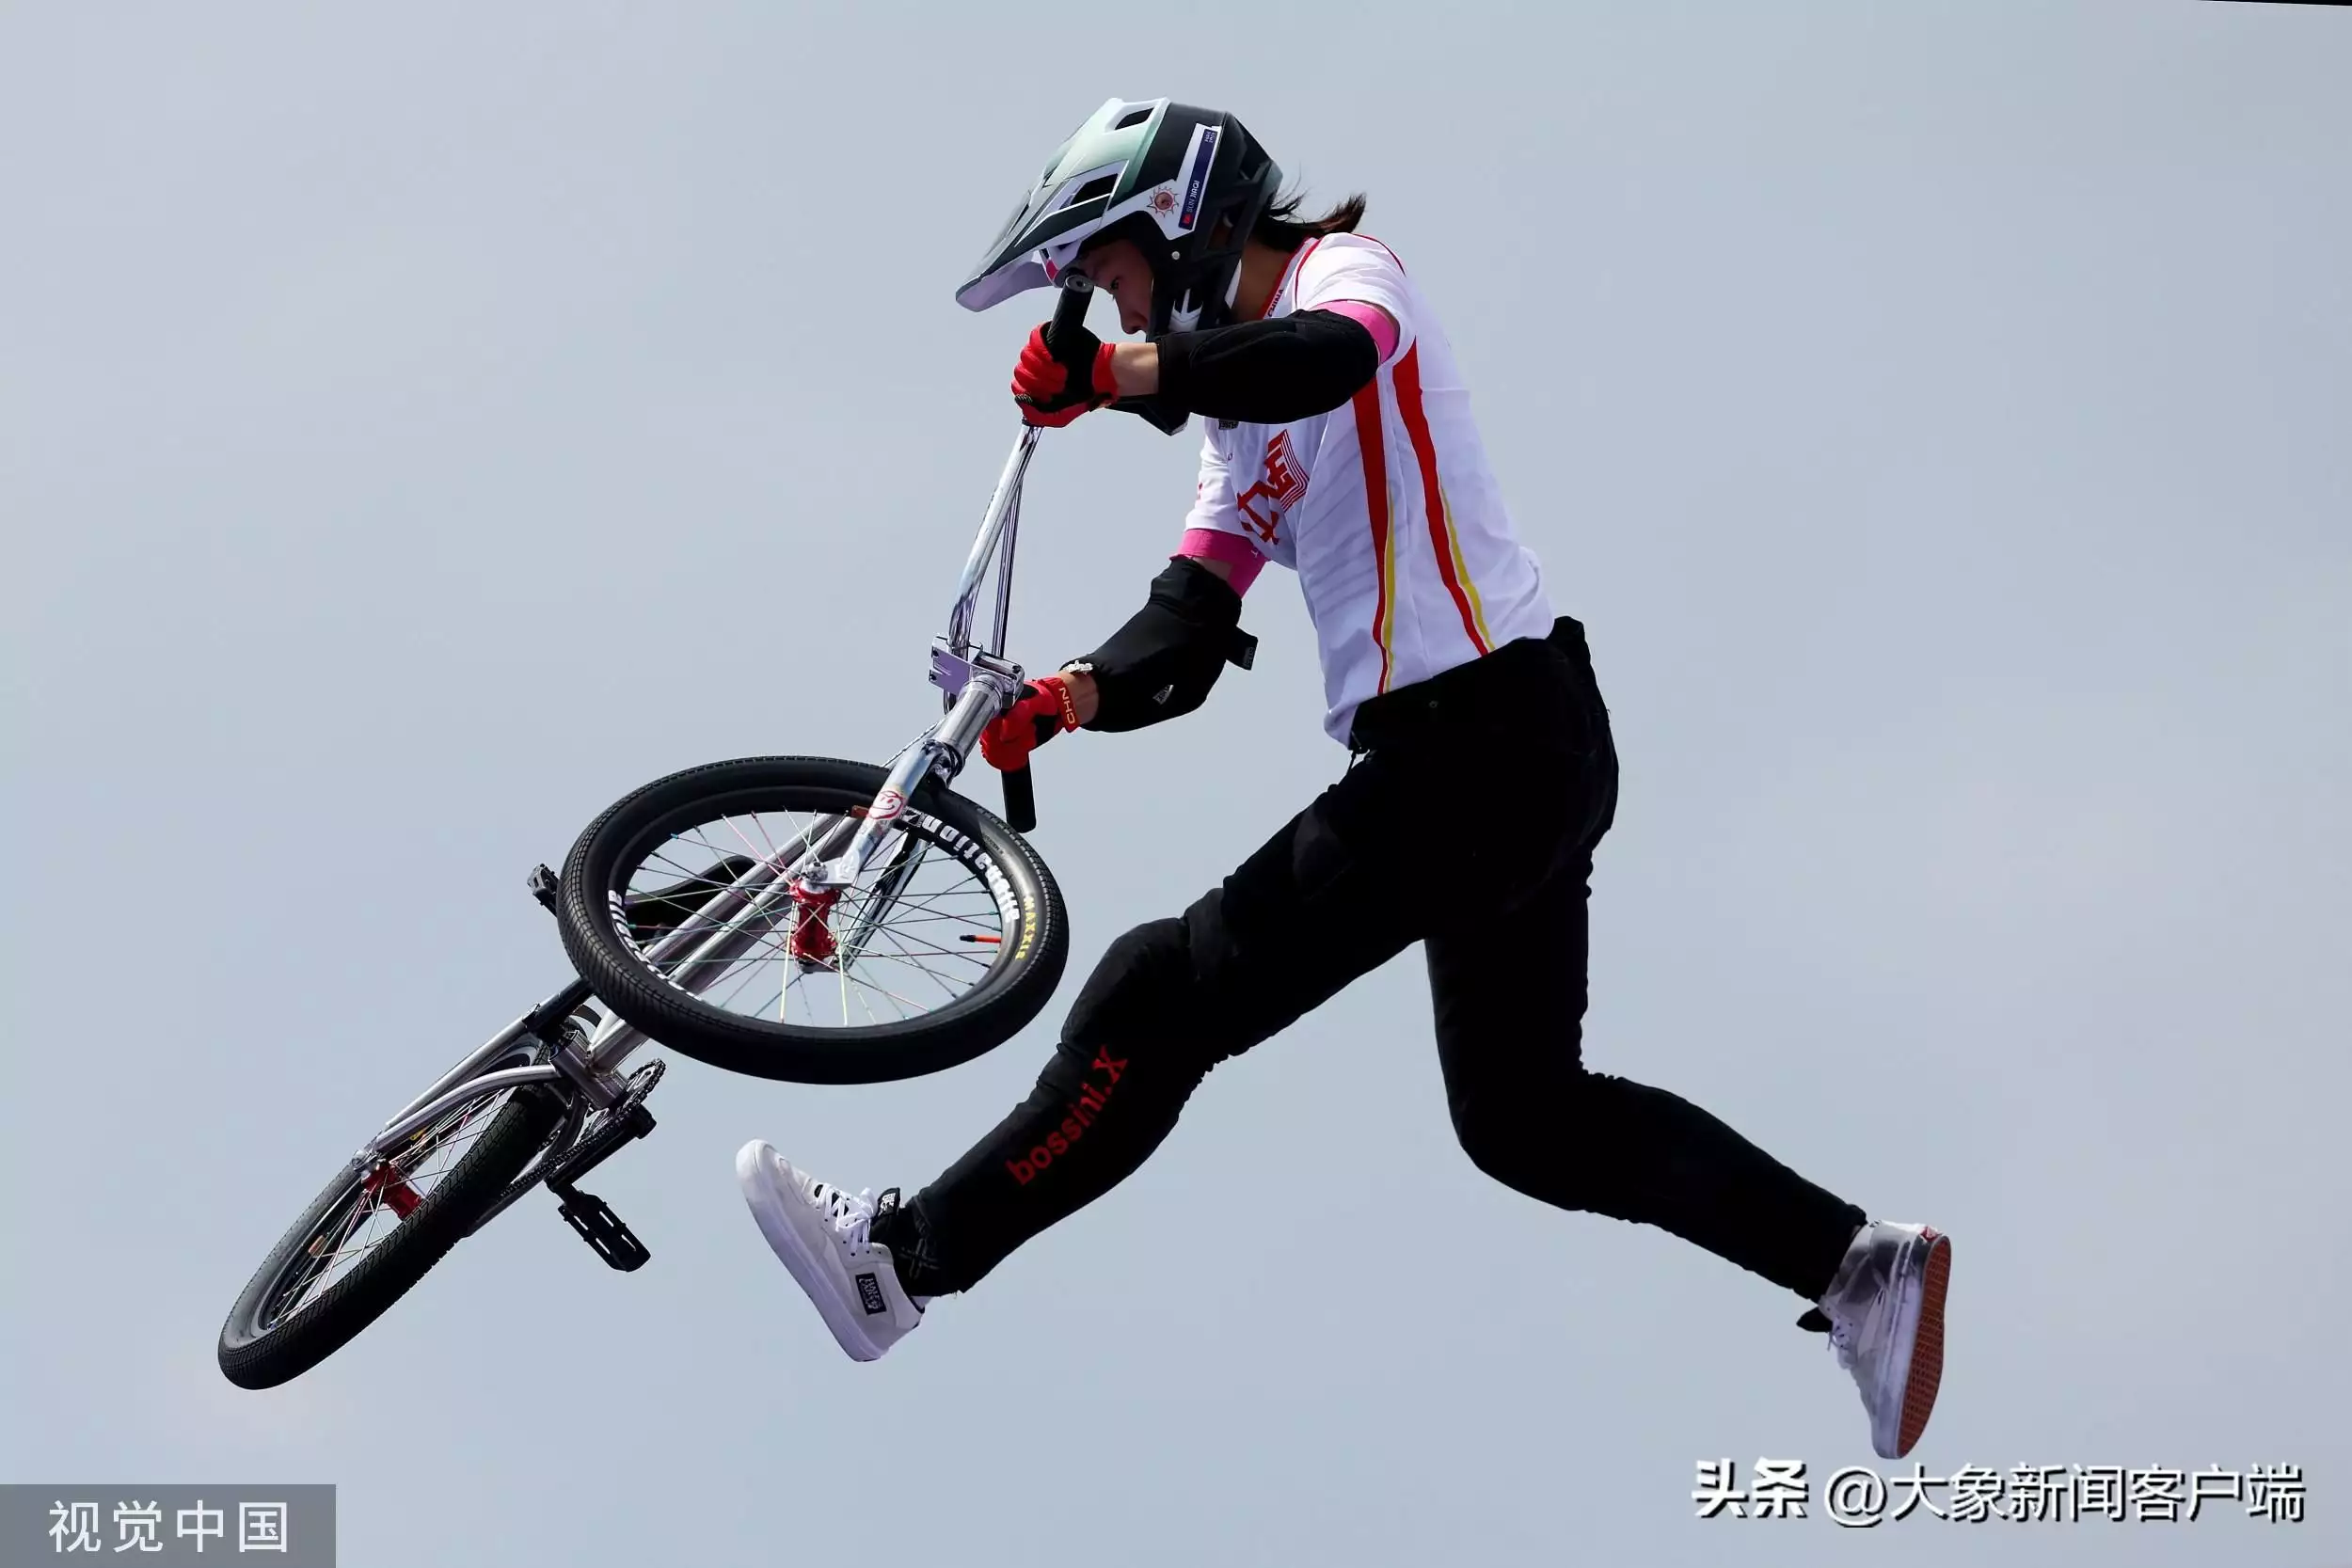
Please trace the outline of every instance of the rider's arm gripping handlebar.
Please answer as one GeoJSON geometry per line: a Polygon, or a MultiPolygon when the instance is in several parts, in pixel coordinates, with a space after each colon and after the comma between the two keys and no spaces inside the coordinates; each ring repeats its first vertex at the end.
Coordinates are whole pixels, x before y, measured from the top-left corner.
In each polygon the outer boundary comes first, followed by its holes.
{"type": "MultiPolygon", "coordinates": [[[[1065,272],[1057,289],[1058,297],[1054,315],[1045,331],[1049,349],[1070,329],[1081,326],[1090,301],[1091,283],[1082,276],[1065,272]]],[[[1028,766],[1002,773],[1007,824],[1019,833],[1033,831],[1037,824],[1033,779],[1028,766]]]]}

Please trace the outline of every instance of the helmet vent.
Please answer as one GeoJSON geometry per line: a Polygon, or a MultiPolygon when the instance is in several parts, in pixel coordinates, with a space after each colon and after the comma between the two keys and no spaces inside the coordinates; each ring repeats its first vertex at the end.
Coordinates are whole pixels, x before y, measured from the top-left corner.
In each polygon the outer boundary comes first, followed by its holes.
{"type": "Polygon", "coordinates": [[[1110,129],[1121,130],[1141,124],[1151,118],[1152,111],[1152,106],[1147,105],[1131,109],[1118,119],[1110,129]]]}
{"type": "Polygon", "coordinates": [[[1067,208],[1090,200],[1107,197],[1116,189],[1119,180],[1117,172],[1097,177],[1076,187],[1060,205],[1067,208]]]}

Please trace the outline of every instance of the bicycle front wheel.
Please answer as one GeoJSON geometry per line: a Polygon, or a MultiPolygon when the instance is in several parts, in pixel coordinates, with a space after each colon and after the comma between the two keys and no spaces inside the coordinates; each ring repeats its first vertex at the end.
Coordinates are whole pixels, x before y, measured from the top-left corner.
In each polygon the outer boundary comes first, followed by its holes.
{"type": "Polygon", "coordinates": [[[812,853],[835,854],[886,782],[882,768],[835,759],[770,756],[710,764],[650,783],[608,809],[580,835],[564,863],[560,905],[564,945],[579,973],[619,1017],[672,1049],[730,1070],[787,1081],[831,1084],[886,1082],[943,1070],[994,1048],[1028,1023],[1050,999],[1067,959],[1067,918],[1059,892],[1040,856],[998,817],[931,780],[889,822],[882,847],[854,886],[815,898],[775,887],[764,898],[744,895],[812,853]]]}

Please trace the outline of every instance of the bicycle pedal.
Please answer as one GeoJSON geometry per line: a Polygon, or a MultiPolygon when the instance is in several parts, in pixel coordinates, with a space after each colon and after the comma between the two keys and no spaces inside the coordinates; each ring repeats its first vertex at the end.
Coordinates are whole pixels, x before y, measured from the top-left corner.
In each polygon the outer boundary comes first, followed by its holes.
{"type": "Polygon", "coordinates": [[[604,1200],[593,1194],[573,1189],[561,1195],[560,1214],[609,1266],[624,1272],[635,1271],[648,1260],[651,1253],[604,1200]]]}

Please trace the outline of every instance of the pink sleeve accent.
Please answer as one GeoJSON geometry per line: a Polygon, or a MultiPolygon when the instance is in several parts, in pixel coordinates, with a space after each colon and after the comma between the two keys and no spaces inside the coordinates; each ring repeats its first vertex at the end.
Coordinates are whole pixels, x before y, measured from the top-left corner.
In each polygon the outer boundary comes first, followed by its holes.
{"type": "Polygon", "coordinates": [[[1365,327],[1374,338],[1380,361],[1385,363],[1395,350],[1398,339],[1396,325],[1385,309],[1371,303],[1351,298],[1319,303],[1309,309],[1344,316],[1365,327]]]}
{"type": "Polygon", "coordinates": [[[1247,540],[1237,535],[1209,529],[1193,528],[1185,531],[1174,558],[1200,558],[1227,563],[1232,568],[1229,579],[1237,594],[1245,594],[1265,564],[1265,557],[1247,540]]]}

